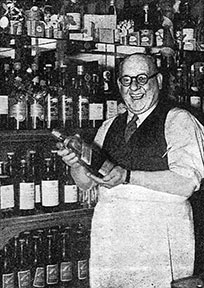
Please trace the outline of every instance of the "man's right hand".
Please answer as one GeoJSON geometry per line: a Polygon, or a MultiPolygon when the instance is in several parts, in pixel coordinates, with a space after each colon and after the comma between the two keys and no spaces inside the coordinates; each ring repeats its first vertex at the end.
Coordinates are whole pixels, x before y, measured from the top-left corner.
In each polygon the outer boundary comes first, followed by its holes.
{"type": "Polygon", "coordinates": [[[79,167],[80,165],[78,159],[79,161],[79,159],[74,152],[68,149],[65,149],[63,145],[61,144],[63,143],[57,143],[57,148],[59,149],[58,151],[58,155],[61,156],[63,161],[68,165],[74,169],[79,167]]]}

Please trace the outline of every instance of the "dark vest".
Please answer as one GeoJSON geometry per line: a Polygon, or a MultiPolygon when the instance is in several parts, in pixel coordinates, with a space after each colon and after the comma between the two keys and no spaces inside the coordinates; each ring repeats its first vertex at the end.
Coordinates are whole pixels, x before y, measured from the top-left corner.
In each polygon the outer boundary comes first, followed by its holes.
{"type": "Polygon", "coordinates": [[[135,170],[155,171],[168,169],[167,156],[162,157],[166,151],[167,145],[164,134],[164,126],[167,114],[174,106],[170,103],[161,101],[156,107],[148,117],[142,123],[131,137],[127,145],[124,138],[124,133],[126,126],[128,113],[126,112],[120,115],[114,120],[107,133],[104,141],[103,148],[113,163],[117,164],[126,169],[135,170]]]}

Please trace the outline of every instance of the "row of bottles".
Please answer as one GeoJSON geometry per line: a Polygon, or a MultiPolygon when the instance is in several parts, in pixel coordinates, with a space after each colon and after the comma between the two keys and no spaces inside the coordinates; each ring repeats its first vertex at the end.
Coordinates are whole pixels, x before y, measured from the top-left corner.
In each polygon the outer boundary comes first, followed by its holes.
{"type": "Polygon", "coordinates": [[[0,114],[0,130],[6,130],[45,129],[62,128],[69,129],[72,127],[76,128],[91,127],[99,127],[103,120],[111,117],[117,114],[117,94],[114,90],[116,86],[114,86],[114,76],[112,70],[105,70],[100,73],[93,65],[93,69],[88,72],[83,64],[75,65],[69,69],[67,65],[64,64],[56,68],[51,64],[47,63],[39,68],[38,63],[33,63],[24,71],[22,63],[18,62],[3,64],[3,78],[1,82],[0,93],[0,101],[1,105],[0,114]]]}
{"type": "Polygon", "coordinates": [[[47,213],[60,211],[95,207],[97,200],[97,187],[84,191],[77,187],[71,175],[69,166],[65,165],[58,155],[56,150],[52,150],[48,155],[36,155],[36,151],[28,151],[28,156],[21,159],[16,158],[14,152],[7,153],[7,162],[0,161],[0,213],[2,218],[14,216],[21,216],[30,215],[38,213],[47,213]]]}
{"type": "Polygon", "coordinates": [[[0,260],[1,264],[0,275],[0,287],[19,288],[32,288],[37,287],[48,288],[83,287],[89,287],[89,279],[90,235],[90,230],[79,223],[72,226],[58,227],[53,227],[22,232],[18,235],[10,239],[0,252],[0,260]]]}

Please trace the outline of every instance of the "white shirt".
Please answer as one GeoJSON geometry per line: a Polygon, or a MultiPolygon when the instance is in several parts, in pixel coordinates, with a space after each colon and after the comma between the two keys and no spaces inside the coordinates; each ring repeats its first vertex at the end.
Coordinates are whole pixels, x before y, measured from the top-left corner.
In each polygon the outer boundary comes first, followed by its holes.
{"type": "MultiPolygon", "coordinates": [[[[196,186],[195,190],[199,189],[201,179],[204,178],[204,126],[189,112],[185,110],[178,108],[173,108],[168,112],[167,117],[165,123],[165,137],[167,144],[167,149],[166,153],[168,158],[168,162],[169,170],[183,176],[188,178],[192,178],[196,186]]],[[[95,142],[102,147],[105,137],[105,136],[115,117],[106,120],[99,129],[97,133],[95,138],[95,142]]],[[[143,122],[152,111],[155,107],[150,108],[152,109],[140,115],[137,121],[138,127],[143,122]]],[[[130,113],[128,120],[133,116],[130,113]]]]}

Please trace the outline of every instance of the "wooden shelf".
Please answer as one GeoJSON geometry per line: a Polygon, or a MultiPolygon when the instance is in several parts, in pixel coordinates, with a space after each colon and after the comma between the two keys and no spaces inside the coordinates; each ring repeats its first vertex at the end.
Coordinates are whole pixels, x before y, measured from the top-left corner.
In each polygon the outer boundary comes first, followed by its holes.
{"type": "Polygon", "coordinates": [[[21,232],[28,230],[32,230],[34,229],[51,227],[59,225],[61,226],[68,225],[72,225],[79,222],[86,227],[90,229],[93,212],[93,208],[90,209],[84,209],[65,211],[49,213],[33,215],[31,216],[15,217],[4,219],[0,219],[0,235],[1,233],[0,242],[0,249],[2,249],[5,244],[13,237],[17,235],[21,232]]]}

